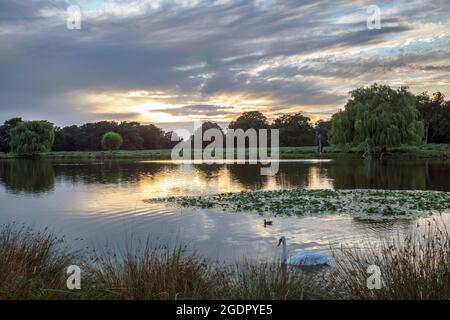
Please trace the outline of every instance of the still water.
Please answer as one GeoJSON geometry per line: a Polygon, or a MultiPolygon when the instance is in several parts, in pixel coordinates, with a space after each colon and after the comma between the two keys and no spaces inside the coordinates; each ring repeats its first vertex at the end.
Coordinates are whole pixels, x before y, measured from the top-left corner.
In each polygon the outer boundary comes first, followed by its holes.
{"type": "Polygon", "coordinates": [[[434,190],[450,191],[450,161],[396,161],[322,160],[282,161],[277,176],[261,176],[259,165],[224,164],[220,165],[137,161],[79,162],[40,160],[0,160],[0,223],[15,221],[40,228],[48,226],[51,230],[66,237],[68,244],[75,248],[91,247],[101,247],[107,242],[117,245],[148,239],[166,244],[183,244],[212,259],[231,261],[242,258],[253,259],[274,259],[280,254],[275,245],[282,234],[288,239],[288,247],[291,252],[300,249],[313,249],[328,250],[333,247],[344,245],[359,246],[365,241],[375,241],[382,235],[392,236],[409,229],[415,224],[410,221],[386,221],[378,222],[357,220],[347,215],[332,215],[316,217],[270,217],[274,225],[264,229],[262,216],[246,213],[223,213],[212,210],[179,208],[161,203],[147,203],[147,199],[169,196],[206,194],[247,190],[263,190],[288,188],[385,189],[434,190]]]}

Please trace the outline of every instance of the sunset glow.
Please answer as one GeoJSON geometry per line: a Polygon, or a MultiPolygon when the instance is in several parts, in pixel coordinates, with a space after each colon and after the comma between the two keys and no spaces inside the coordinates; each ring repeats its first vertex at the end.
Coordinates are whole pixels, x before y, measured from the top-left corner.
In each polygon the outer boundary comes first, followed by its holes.
{"type": "Polygon", "coordinates": [[[372,31],[366,27],[368,1],[342,1],[335,3],[324,1],[194,1],[169,0],[113,1],[71,1],[81,9],[81,30],[66,29],[66,2],[37,0],[24,7],[18,0],[0,6],[0,69],[3,76],[0,82],[1,107],[0,120],[21,115],[24,119],[45,118],[58,125],[77,124],[99,120],[135,121],[159,124],[168,128],[197,120],[211,120],[225,125],[244,111],[259,110],[271,120],[283,113],[302,112],[314,121],[328,118],[345,104],[350,90],[376,82],[396,86],[408,85],[413,93],[440,91],[450,95],[450,5],[425,1],[378,2],[381,14],[381,29],[372,31]]]}

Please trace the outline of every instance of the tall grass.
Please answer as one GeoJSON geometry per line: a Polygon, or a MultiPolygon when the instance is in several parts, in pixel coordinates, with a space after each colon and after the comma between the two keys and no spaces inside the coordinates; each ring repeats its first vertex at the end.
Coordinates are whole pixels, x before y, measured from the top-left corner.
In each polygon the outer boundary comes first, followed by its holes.
{"type": "MultiPolygon", "coordinates": [[[[242,299],[246,300],[259,299],[310,299],[319,298],[323,296],[316,287],[311,277],[295,269],[285,269],[278,264],[242,262],[235,265],[224,265],[211,262],[194,254],[187,254],[186,250],[180,247],[170,249],[165,246],[153,246],[148,242],[142,247],[128,247],[117,255],[112,252],[106,252],[101,255],[95,255],[93,264],[88,268],[89,280],[96,288],[97,298],[138,299],[242,299]]],[[[95,291],[90,290],[91,294],[95,291]]]]}
{"type": "Polygon", "coordinates": [[[85,267],[91,284],[99,298],[128,299],[207,299],[214,296],[215,286],[215,271],[206,260],[199,257],[194,254],[188,255],[183,247],[176,247],[171,249],[166,246],[152,246],[148,240],[143,246],[133,247],[129,246],[122,250],[108,250],[101,254],[95,254],[91,263],[85,267]]]}
{"type": "Polygon", "coordinates": [[[368,247],[363,249],[345,248],[336,251],[333,266],[325,272],[306,271],[290,267],[282,267],[279,263],[241,262],[234,265],[224,265],[209,261],[180,247],[155,246],[149,241],[137,246],[130,245],[121,250],[108,247],[103,251],[84,255],[85,259],[80,259],[79,253],[72,253],[65,247],[63,239],[56,237],[46,230],[37,232],[28,227],[11,224],[0,226],[0,299],[241,299],[245,300],[264,299],[450,299],[450,239],[446,228],[434,222],[424,228],[417,228],[406,235],[382,241],[377,244],[368,243],[368,247]],[[80,291],[69,291],[66,287],[66,267],[76,263],[82,268],[82,282],[80,291]],[[379,290],[367,288],[367,268],[370,264],[380,266],[383,287],[379,290]]]}
{"type": "Polygon", "coordinates": [[[220,278],[220,285],[222,289],[219,297],[227,299],[250,300],[264,299],[265,300],[303,300],[322,299],[328,297],[323,284],[319,283],[320,277],[315,277],[314,275],[295,268],[283,266],[279,263],[268,263],[264,262],[260,263],[250,262],[246,261],[225,268],[222,274],[226,276],[220,278]]]}
{"type": "Polygon", "coordinates": [[[368,250],[354,249],[342,249],[336,256],[336,268],[334,272],[335,286],[341,298],[364,299],[450,299],[450,238],[446,227],[434,221],[430,222],[424,230],[418,226],[408,234],[403,236],[398,235],[392,239],[382,241],[379,245],[369,244],[368,250]],[[367,286],[367,279],[369,275],[367,269],[369,265],[376,265],[381,269],[382,288],[369,290],[367,286]]]}
{"type": "Polygon", "coordinates": [[[69,265],[75,262],[77,258],[75,253],[71,253],[62,247],[63,240],[55,236],[46,230],[36,232],[32,228],[12,223],[0,226],[0,299],[35,299],[60,297],[61,292],[51,290],[54,288],[62,288],[65,281],[63,277],[65,268],[69,265]]]}

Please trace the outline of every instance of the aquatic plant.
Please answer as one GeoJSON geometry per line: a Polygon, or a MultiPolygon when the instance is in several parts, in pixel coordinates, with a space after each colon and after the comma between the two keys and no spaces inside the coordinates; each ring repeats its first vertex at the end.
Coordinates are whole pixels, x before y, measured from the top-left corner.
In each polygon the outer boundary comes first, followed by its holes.
{"type": "Polygon", "coordinates": [[[184,207],[212,208],[229,212],[255,212],[260,214],[289,215],[343,214],[348,214],[359,217],[378,219],[381,218],[385,219],[398,217],[411,218],[428,215],[434,212],[440,212],[450,209],[450,193],[446,192],[424,191],[362,190],[312,190],[296,188],[298,189],[228,193],[191,197],[172,197],[149,200],[153,201],[161,201],[178,204],[184,207]]]}

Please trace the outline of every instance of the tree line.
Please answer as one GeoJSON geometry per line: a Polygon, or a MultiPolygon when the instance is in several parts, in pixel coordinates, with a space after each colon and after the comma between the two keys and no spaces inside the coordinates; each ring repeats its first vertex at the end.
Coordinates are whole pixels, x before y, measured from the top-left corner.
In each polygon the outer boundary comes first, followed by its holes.
{"type": "MultiPolygon", "coordinates": [[[[166,132],[152,124],[144,125],[137,122],[130,122],[100,121],[102,122],[89,123],[79,126],[75,125],[63,127],[55,127],[47,128],[55,133],[48,151],[90,151],[103,150],[102,140],[104,135],[109,132],[114,132],[120,135],[122,139],[121,148],[128,150],[153,149],[163,149],[170,148],[176,143],[171,141],[171,132],[166,132]]],[[[17,145],[11,143],[14,137],[17,136],[15,140],[19,140],[28,145],[26,135],[30,130],[26,127],[32,124],[46,127],[47,121],[37,121],[23,122],[21,118],[13,118],[5,122],[3,126],[0,126],[0,152],[8,152],[17,150],[17,145]]],[[[23,153],[29,153],[25,149],[23,153]]],[[[35,137],[35,141],[39,140],[35,137]]]]}
{"type": "MultiPolygon", "coordinates": [[[[331,125],[329,121],[319,121],[313,125],[310,118],[306,117],[300,113],[288,114],[283,114],[270,123],[265,115],[258,111],[249,111],[244,113],[235,120],[229,123],[228,129],[236,130],[241,129],[245,131],[252,129],[258,130],[263,129],[279,129],[279,147],[313,146],[319,144],[323,146],[327,146],[327,133],[331,125]]],[[[227,132],[222,129],[216,122],[207,121],[202,123],[201,127],[195,130],[196,132],[201,131],[201,137],[209,129],[217,129],[221,131],[223,135],[224,148],[226,144],[226,137],[227,132]]],[[[203,140],[202,147],[204,148],[212,142],[203,140]]],[[[190,138],[192,147],[194,147],[194,140],[193,135],[190,138]]],[[[268,143],[270,147],[271,136],[268,133],[268,143]]]]}
{"type": "MultiPolygon", "coordinates": [[[[387,147],[405,144],[414,145],[424,143],[450,143],[450,103],[440,91],[430,95],[426,92],[415,96],[405,87],[394,89],[385,85],[372,84],[372,86],[359,88],[350,92],[350,98],[342,110],[333,115],[330,121],[319,121],[315,123],[301,113],[282,114],[270,123],[265,115],[258,111],[245,112],[227,125],[229,129],[280,129],[280,147],[309,146],[317,145],[319,150],[326,145],[376,146],[387,147]]],[[[24,121],[20,118],[13,118],[4,122],[0,129],[0,152],[28,153],[50,151],[88,151],[101,150],[112,143],[105,143],[104,136],[108,132],[118,133],[121,148],[126,150],[157,149],[172,148],[177,142],[171,140],[172,132],[166,132],[152,124],[141,124],[137,122],[127,122],[103,121],[76,126],[56,127],[46,121],[24,121]]],[[[198,130],[206,131],[211,128],[223,129],[216,123],[207,121],[198,130]]],[[[205,147],[210,142],[204,142],[205,147]]]]}
{"type": "MultiPolygon", "coordinates": [[[[104,135],[112,132],[117,133],[121,139],[119,145],[125,150],[160,149],[172,148],[178,141],[171,141],[172,132],[166,132],[152,124],[144,125],[137,122],[125,122],[104,121],[93,123],[89,123],[79,126],[75,125],[63,127],[54,127],[48,121],[31,121],[25,122],[20,118],[14,118],[6,121],[0,128],[0,152],[14,152],[28,154],[33,150],[37,152],[54,151],[93,151],[105,149],[110,149],[105,142],[104,135]],[[29,136],[33,131],[36,136],[29,136]]],[[[330,121],[320,121],[313,125],[308,117],[304,117],[301,113],[291,114],[285,114],[277,118],[270,124],[266,116],[257,111],[245,112],[234,121],[229,124],[229,129],[241,129],[245,131],[251,128],[256,129],[271,129],[275,128],[280,130],[280,146],[308,146],[315,145],[318,137],[323,141],[323,146],[327,145],[327,135],[330,125],[330,121]]],[[[201,131],[205,131],[211,128],[223,129],[216,123],[208,121],[202,123],[201,131]]],[[[204,147],[210,142],[204,142],[204,147]]]]}

